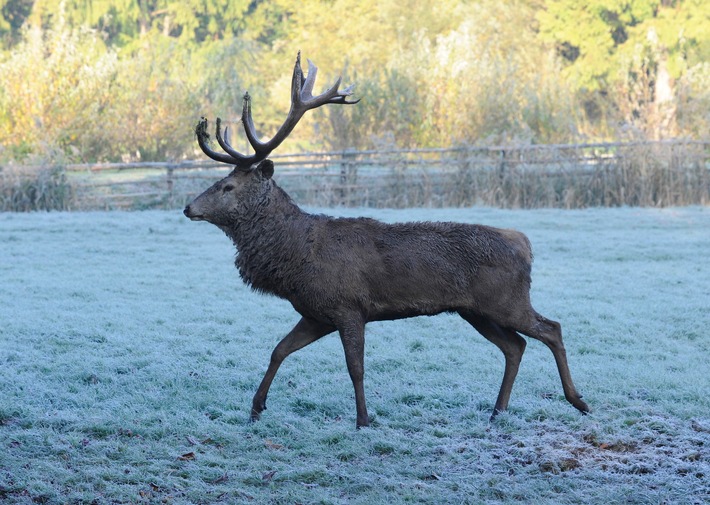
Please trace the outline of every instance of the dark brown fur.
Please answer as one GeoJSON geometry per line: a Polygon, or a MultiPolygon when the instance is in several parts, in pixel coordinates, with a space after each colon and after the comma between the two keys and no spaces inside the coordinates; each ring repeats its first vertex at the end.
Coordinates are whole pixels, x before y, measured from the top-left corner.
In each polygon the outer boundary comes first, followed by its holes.
{"type": "Polygon", "coordinates": [[[590,411],[574,387],[568,367],[559,324],[540,315],[532,308],[529,297],[532,256],[529,240],[522,233],[479,225],[442,222],[387,224],[368,218],[335,218],[304,213],[272,179],[273,163],[266,160],[249,170],[237,169],[196,198],[184,211],[192,220],[206,220],[220,227],[233,241],[237,249],[236,265],[243,280],[256,290],[287,299],[301,316],[301,320],[273,351],[269,367],[253,400],[251,419],[256,420],[265,408],[268,390],[281,363],[289,354],[334,331],[339,332],[346,353],[346,361],[355,390],[358,427],[369,425],[363,383],[364,328],[367,322],[450,312],[457,312],[485,337],[500,348],[506,360],[503,382],[492,415],[506,409],[525,344],[521,334],[541,340],[551,349],[556,360],[566,399],[583,413],[590,411]]]}

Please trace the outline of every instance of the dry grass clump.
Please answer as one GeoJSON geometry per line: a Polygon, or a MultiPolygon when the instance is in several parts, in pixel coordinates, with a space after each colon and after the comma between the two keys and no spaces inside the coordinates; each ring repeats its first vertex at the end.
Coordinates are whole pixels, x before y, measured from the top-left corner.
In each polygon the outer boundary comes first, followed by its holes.
{"type": "Polygon", "coordinates": [[[22,212],[42,210],[68,210],[73,196],[73,190],[67,179],[66,174],[62,167],[52,167],[46,168],[8,166],[10,167],[0,167],[0,211],[9,211],[22,212]]]}

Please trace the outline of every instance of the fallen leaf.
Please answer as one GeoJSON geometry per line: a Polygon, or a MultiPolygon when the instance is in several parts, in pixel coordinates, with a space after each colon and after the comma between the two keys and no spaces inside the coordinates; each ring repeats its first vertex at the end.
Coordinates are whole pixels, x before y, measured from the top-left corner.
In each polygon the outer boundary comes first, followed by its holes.
{"type": "Polygon", "coordinates": [[[701,460],[702,456],[700,452],[692,452],[681,457],[681,459],[685,461],[695,462],[701,460]]]}
{"type": "Polygon", "coordinates": [[[276,471],[269,471],[271,472],[267,472],[262,475],[262,481],[265,483],[267,483],[271,481],[276,473],[276,471]]]}
{"type": "Polygon", "coordinates": [[[178,460],[187,461],[195,460],[196,456],[194,452],[189,452],[182,455],[177,458],[178,460]]]}
{"type": "Polygon", "coordinates": [[[221,448],[224,446],[211,438],[207,438],[199,442],[204,445],[211,445],[217,448],[221,448]]]}
{"type": "Polygon", "coordinates": [[[691,426],[695,431],[700,432],[710,433],[710,428],[702,425],[698,422],[694,420],[691,422],[691,426]]]}
{"type": "Polygon", "coordinates": [[[559,462],[559,467],[562,472],[573,470],[581,466],[580,462],[574,458],[566,458],[559,462]]]}
{"type": "Polygon", "coordinates": [[[539,466],[540,470],[543,472],[547,473],[558,474],[559,472],[559,468],[551,461],[543,461],[539,466]]]}
{"type": "Polygon", "coordinates": [[[278,444],[269,439],[264,440],[264,444],[267,448],[275,450],[280,450],[284,449],[284,445],[278,444]]]}
{"type": "Polygon", "coordinates": [[[198,442],[195,438],[190,436],[186,436],[186,439],[189,445],[194,446],[198,444],[198,442]]]}
{"type": "Polygon", "coordinates": [[[229,477],[227,473],[224,473],[224,474],[209,482],[212,484],[218,484],[226,482],[229,480],[229,477]]]}

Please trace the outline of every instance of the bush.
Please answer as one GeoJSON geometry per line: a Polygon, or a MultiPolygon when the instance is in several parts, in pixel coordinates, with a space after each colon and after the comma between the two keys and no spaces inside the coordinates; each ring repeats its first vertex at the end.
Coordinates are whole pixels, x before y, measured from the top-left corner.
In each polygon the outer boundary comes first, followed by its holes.
{"type": "Polygon", "coordinates": [[[41,168],[31,167],[18,168],[14,167],[0,167],[0,211],[22,212],[44,210],[65,210],[69,209],[72,199],[73,192],[62,167],[41,168]]]}
{"type": "Polygon", "coordinates": [[[177,159],[192,145],[192,128],[198,117],[199,105],[194,88],[185,77],[185,69],[190,68],[188,52],[179,47],[174,40],[149,34],[134,51],[124,49],[120,58],[116,51],[105,47],[98,34],[86,28],[72,30],[60,24],[50,28],[29,27],[25,31],[23,41],[0,62],[0,143],[5,148],[4,158],[25,162],[30,158],[39,158],[51,162],[121,161],[177,159]]]}
{"type": "Polygon", "coordinates": [[[46,159],[55,154],[81,159],[98,155],[101,150],[101,136],[96,133],[101,127],[99,119],[110,101],[110,84],[116,73],[117,56],[115,52],[106,49],[98,36],[88,29],[71,30],[59,26],[46,30],[36,27],[28,27],[24,33],[24,40],[0,62],[0,114],[0,143],[14,155],[30,154],[41,155],[46,159]]]}
{"type": "Polygon", "coordinates": [[[678,122],[682,131],[694,138],[707,138],[710,131],[710,63],[704,62],[694,66],[678,82],[678,122]]]}

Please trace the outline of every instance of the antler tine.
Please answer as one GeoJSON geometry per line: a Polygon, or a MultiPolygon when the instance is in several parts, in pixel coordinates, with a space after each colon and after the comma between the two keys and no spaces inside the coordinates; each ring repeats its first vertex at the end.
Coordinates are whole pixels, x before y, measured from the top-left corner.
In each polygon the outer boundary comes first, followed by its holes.
{"type": "Polygon", "coordinates": [[[209,145],[210,141],[209,133],[207,131],[207,125],[208,121],[206,118],[202,117],[195,128],[195,133],[201,150],[210,158],[221,163],[234,164],[238,163],[238,160],[227,154],[214,151],[209,145]]]}
{"type": "Polygon", "coordinates": [[[224,130],[223,139],[226,144],[231,146],[231,131],[228,125],[224,127],[224,130]]]}
{"type": "Polygon", "coordinates": [[[256,134],[251,111],[251,98],[248,93],[245,94],[241,120],[248,140],[254,149],[255,153],[249,156],[240,153],[231,146],[228,136],[228,128],[225,128],[225,138],[222,137],[221,126],[221,119],[217,119],[215,136],[219,144],[226,153],[217,153],[209,147],[209,135],[206,128],[207,120],[203,117],[195,129],[198,138],[198,142],[203,152],[216,161],[237,165],[238,168],[247,169],[253,164],[265,159],[274,149],[280,145],[291,132],[304,114],[309,110],[329,103],[336,104],[354,104],[360,101],[348,101],[347,97],[353,95],[353,85],[349,86],[342,90],[338,90],[342,80],[338,78],[333,86],[321,94],[314,97],[312,94],[318,70],[316,66],[312,61],[308,60],[308,74],[304,77],[299,50],[294,67],[291,89],[291,106],[285,121],[272,138],[266,142],[262,142],[256,134]]]}
{"type": "MultiPolygon", "coordinates": [[[[342,78],[338,78],[333,86],[320,95],[312,96],[312,92],[317,74],[317,67],[311,60],[307,60],[309,68],[307,77],[303,76],[299,52],[296,59],[292,80],[291,99],[291,107],[286,120],[269,142],[260,142],[254,134],[255,142],[249,139],[257,152],[264,151],[266,156],[282,142],[290,133],[301,118],[307,111],[329,103],[340,104],[354,104],[359,101],[347,101],[346,97],[352,95],[353,85],[339,91],[342,78]]],[[[245,116],[251,122],[250,113],[245,116]]],[[[251,129],[253,134],[253,125],[251,129]]]]}
{"type": "Polygon", "coordinates": [[[291,110],[302,102],[301,97],[301,91],[306,86],[307,78],[304,76],[301,65],[301,53],[298,51],[293,73],[291,85],[291,110]]]}
{"type": "MultiPolygon", "coordinates": [[[[351,85],[342,90],[338,90],[343,78],[339,76],[333,86],[321,94],[314,97],[312,93],[318,70],[317,66],[309,59],[307,59],[308,65],[308,74],[303,83],[300,92],[300,102],[309,109],[318,107],[327,103],[346,104],[356,104],[359,100],[352,102],[347,102],[346,97],[353,94],[354,85],[351,85]]],[[[298,69],[300,72],[300,53],[297,62],[298,69]]]]}
{"type": "Polygon", "coordinates": [[[353,105],[358,103],[362,99],[358,99],[353,101],[348,101],[346,97],[352,96],[354,92],[355,84],[351,84],[342,90],[338,91],[338,95],[332,99],[329,103],[336,103],[349,105],[353,105]]]}
{"type": "MultiPolygon", "coordinates": [[[[221,132],[221,118],[216,118],[216,132],[215,136],[219,144],[234,160],[232,163],[238,165],[245,165],[245,162],[248,162],[250,166],[252,161],[250,156],[246,156],[240,153],[233,148],[226,139],[223,138],[221,132]]],[[[226,134],[226,127],[225,132],[226,134]]]]}
{"type": "Polygon", "coordinates": [[[312,97],[312,93],[317,74],[318,69],[314,63],[309,59],[307,59],[308,67],[308,74],[306,78],[301,87],[300,96],[303,102],[309,101],[312,97]]]}
{"type": "Polygon", "coordinates": [[[338,77],[338,78],[333,86],[321,94],[315,97],[311,97],[305,104],[309,108],[315,108],[328,103],[352,105],[357,103],[361,100],[351,101],[347,101],[347,97],[353,94],[354,85],[351,85],[342,90],[338,89],[342,81],[342,77],[338,77]]]}
{"type": "Polygon", "coordinates": [[[248,140],[254,149],[256,153],[260,153],[265,145],[257,136],[253,122],[251,110],[251,98],[248,92],[243,96],[243,104],[242,121],[244,128],[244,130],[248,140]]]}

